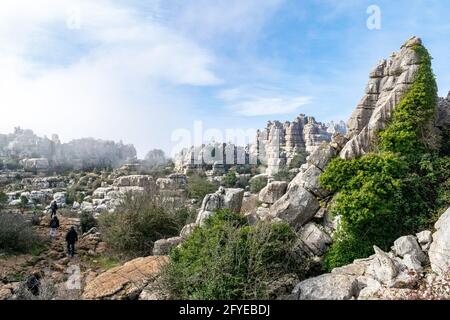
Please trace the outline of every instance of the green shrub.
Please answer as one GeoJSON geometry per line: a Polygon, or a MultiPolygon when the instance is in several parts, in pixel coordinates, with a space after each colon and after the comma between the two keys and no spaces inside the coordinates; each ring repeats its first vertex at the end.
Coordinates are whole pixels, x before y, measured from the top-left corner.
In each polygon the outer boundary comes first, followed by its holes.
{"type": "Polygon", "coordinates": [[[438,139],[430,134],[428,128],[433,117],[436,104],[436,85],[431,68],[431,59],[424,47],[418,45],[415,49],[421,61],[417,77],[412,86],[396,107],[391,120],[385,130],[379,133],[378,142],[378,151],[353,160],[334,159],[328,166],[320,178],[321,185],[336,193],[331,213],[342,215],[342,221],[334,242],[324,259],[326,269],[331,269],[351,262],[355,259],[369,256],[373,251],[371,246],[376,245],[387,251],[395,239],[403,234],[413,233],[430,226],[437,210],[450,204],[449,188],[450,166],[449,158],[436,150],[436,143],[438,139]]]}
{"type": "Polygon", "coordinates": [[[44,241],[38,234],[29,222],[27,222],[21,214],[4,213],[0,212],[0,252],[13,253],[29,253],[37,248],[45,245],[44,241]]]}
{"type": "Polygon", "coordinates": [[[99,225],[104,239],[113,253],[127,257],[133,257],[151,254],[154,242],[162,238],[166,238],[178,235],[180,230],[186,223],[185,219],[189,211],[185,208],[181,208],[169,210],[159,198],[146,193],[141,194],[127,194],[121,203],[113,213],[103,213],[99,219],[99,225]]]}
{"type": "Polygon", "coordinates": [[[80,217],[80,221],[81,231],[83,233],[85,233],[91,229],[91,228],[99,226],[98,225],[98,223],[92,213],[87,212],[83,212],[80,217]]]}
{"type": "Polygon", "coordinates": [[[213,193],[217,190],[217,186],[213,183],[207,180],[206,178],[196,174],[194,174],[188,177],[188,184],[187,189],[189,197],[201,200],[208,194],[213,193]]]}
{"type": "Polygon", "coordinates": [[[234,188],[236,185],[237,181],[237,177],[235,172],[234,171],[230,171],[225,175],[224,182],[225,186],[229,188],[234,188]]]}
{"type": "Polygon", "coordinates": [[[257,177],[253,177],[250,181],[250,191],[253,193],[257,193],[261,191],[267,184],[268,181],[267,176],[255,176],[257,177]]]}
{"type": "Polygon", "coordinates": [[[268,284],[272,281],[278,279],[282,274],[303,272],[301,265],[294,262],[293,248],[294,248],[295,233],[290,226],[284,223],[277,224],[261,223],[255,226],[249,226],[242,215],[223,209],[207,219],[204,226],[196,228],[189,238],[180,246],[171,251],[171,263],[164,275],[164,281],[176,299],[269,299],[268,284]]]}

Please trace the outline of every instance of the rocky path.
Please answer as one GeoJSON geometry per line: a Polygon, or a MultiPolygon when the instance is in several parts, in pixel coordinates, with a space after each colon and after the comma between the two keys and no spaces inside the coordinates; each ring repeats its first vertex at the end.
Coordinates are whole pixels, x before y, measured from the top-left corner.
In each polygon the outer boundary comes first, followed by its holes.
{"type": "Polygon", "coordinates": [[[71,226],[75,226],[79,231],[80,222],[79,218],[72,218],[59,216],[60,224],[56,238],[50,240],[49,231],[49,216],[42,218],[37,228],[38,233],[43,237],[49,241],[45,248],[40,252],[34,255],[29,254],[7,257],[0,257],[0,300],[13,298],[14,293],[18,287],[27,277],[35,272],[42,274],[44,286],[51,288],[55,293],[51,296],[57,299],[76,299],[80,297],[82,289],[86,283],[103,271],[102,268],[95,264],[96,258],[104,248],[104,244],[100,240],[99,234],[93,232],[83,237],[79,235],[79,240],[76,247],[76,255],[72,258],[68,256],[66,250],[65,235],[71,226]]]}

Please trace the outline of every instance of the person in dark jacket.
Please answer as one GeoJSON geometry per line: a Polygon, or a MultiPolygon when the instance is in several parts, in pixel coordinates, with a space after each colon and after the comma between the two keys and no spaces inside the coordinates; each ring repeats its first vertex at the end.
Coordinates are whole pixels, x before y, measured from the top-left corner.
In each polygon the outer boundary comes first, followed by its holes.
{"type": "Polygon", "coordinates": [[[51,217],[55,216],[57,211],[58,207],[56,200],[53,200],[50,205],[51,213],[51,217]]]}
{"type": "Polygon", "coordinates": [[[66,235],[66,238],[68,253],[71,257],[73,257],[75,253],[75,244],[78,240],[78,235],[76,231],[74,226],[73,225],[66,235]]]}
{"type": "Polygon", "coordinates": [[[54,215],[51,220],[50,223],[50,236],[51,238],[55,238],[57,234],[57,230],[59,227],[59,220],[56,215],[54,215]]]}
{"type": "Polygon", "coordinates": [[[26,284],[27,288],[34,296],[38,296],[40,292],[41,280],[40,282],[41,277],[39,273],[36,272],[27,278],[26,284]]]}

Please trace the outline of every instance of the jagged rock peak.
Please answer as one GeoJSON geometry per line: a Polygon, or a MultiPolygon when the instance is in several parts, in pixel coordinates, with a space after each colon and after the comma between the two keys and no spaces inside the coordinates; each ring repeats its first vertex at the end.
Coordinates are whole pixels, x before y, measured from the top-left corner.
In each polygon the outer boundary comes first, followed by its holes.
{"type": "Polygon", "coordinates": [[[417,37],[412,37],[405,42],[401,47],[400,51],[392,54],[390,60],[381,60],[377,66],[369,73],[369,80],[365,90],[365,94],[352,114],[348,122],[348,134],[347,136],[350,140],[340,153],[340,157],[344,159],[349,159],[358,157],[370,151],[372,147],[372,143],[375,133],[380,130],[384,129],[387,122],[390,118],[395,107],[400,101],[404,95],[411,87],[419,70],[420,60],[414,48],[416,45],[422,45],[421,39],[417,37]]]}

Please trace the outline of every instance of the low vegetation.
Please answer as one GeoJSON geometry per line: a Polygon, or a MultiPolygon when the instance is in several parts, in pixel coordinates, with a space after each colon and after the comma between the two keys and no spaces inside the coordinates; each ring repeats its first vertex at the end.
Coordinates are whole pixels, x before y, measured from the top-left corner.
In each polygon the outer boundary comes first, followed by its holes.
{"type": "Polygon", "coordinates": [[[34,228],[21,214],[17,214],[2,212],[0,212],[0,252],[11,254],[22,253],[30,253],[38,251],[45,245],[45,241],[38,234],[34,228]]]}
{"type": "Polygon", "coordinates": [[[151,254],[154,242],[160,239],[178,235],[181,229],[184,225],[192,220],[193,212],[189,209],[184,207],[174,208],[163,202],[158,196],[152,196],[148,193],[141,194],[127,194],[122,202],[116,209],[114,213],[103,213],[99,219],[99,224],[103,237],[112,253],[121,256],[129,258],[151,254]]]}
{"type": "Polygon", "coordinates": [[[213,183],[207,180],[206,176],[198,174],[193,174],[188,176],[188,185],[187,190],[189,198],[193,198],[201,201],[208,194],[213,193],[217,190],[217,186],[213,183]]]}
{"type": "Polygon", "coordinates": [[[282,223],[276,224],[262,223],[255,226],[249,226],[242,215],[223,209],[207,219],[204,226],[196,228],[192,235],[180,246],[171,251],[171,262],[164,276],[164,281],[176,299],[266,299],[270,298],[269,284],[283,275],[293,273],[302,274],[302,266],[295,259],[294,249],[295,232],[286,224],[282,223]]]}

